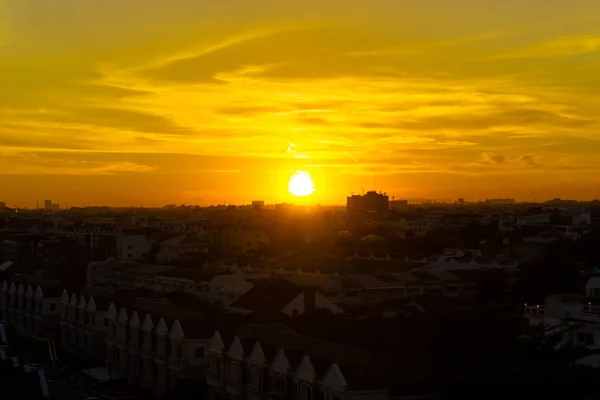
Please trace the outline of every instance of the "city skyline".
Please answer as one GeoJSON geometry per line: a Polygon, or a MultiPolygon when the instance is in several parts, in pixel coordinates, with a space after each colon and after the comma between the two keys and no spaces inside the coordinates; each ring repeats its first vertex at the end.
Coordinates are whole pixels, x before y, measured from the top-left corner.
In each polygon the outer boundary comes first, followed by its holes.
{"type": "Polygon", "coordinates": [[[259,0],[224,5],[217,2],[181,1],[176,8],[167,2],[106,2],[7,0],[0,2],[0,174],[3,202],[32,206],[46,197],[63,204],[157,205],[170,204],[249,203],[253,200],[341,204],[349,193],[379,187],[395,198],[458,198],[513,197],[526,201],[555,198],[592,199],[600,196],[596,178],[600,169],[598,127],[600,52],[600,3],[584,0],[568,5],[556,0],[490,2],[469,0],[412,2],[396,0],[318,2],[259,0]],[[303,200],[288,194],[288,181],[295,171],[307,171],[314,180],[315,192],[303,200]]]}

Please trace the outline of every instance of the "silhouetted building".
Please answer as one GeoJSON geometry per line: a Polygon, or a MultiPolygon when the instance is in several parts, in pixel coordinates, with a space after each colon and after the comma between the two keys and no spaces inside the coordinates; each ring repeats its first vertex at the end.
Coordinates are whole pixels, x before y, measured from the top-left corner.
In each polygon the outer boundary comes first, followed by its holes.
{"type": "Polygon", "coordinates": [[[44,203],[44,209],[47,210],[51,210],[52,208],[52,201],[50,200],[45,200],[44,203]]]}
{"type": "Polygon", "coordinates": [[[510,205],[515,204],[515,199],[513,198],[493,198],[489,199],[486,199],[485,202],[488,205],[510,205]]]}
{"type": "Polygon", "coordinates": [[[578,203],[577,200],[573,200],[557,198],[552,198],[554,199],[545,201],[545,204],[549,205],[560,206],[564,206],[573,205],[578,203]]]}
{"type": "Polygon", "coordinates": [[[363,195],[353,195],[347,198],[347,212],[350,214],[355,214],[374,213],[379,215],[386,214],[389,209],[389,197],[385,194],[378,193],[374,191],[370,191],[363,195]]]}

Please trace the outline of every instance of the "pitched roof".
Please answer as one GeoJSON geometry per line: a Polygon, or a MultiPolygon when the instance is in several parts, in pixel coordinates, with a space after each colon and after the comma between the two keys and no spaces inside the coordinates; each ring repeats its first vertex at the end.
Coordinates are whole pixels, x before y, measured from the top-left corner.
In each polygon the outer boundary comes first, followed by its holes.
{"type": "Polygon", "coordinates": [[[260,312],[266,312],[279,311],[289,303],[302,292],[301,288],[284,279],[278,279],[275,278],[255,281],[253,287],[234,302],[231,307],[260,312]]]}
{"type": "Polygon", "coordinates": [[[300,335],[286,326],[276,325],[269,325],[245,324],[238,332],[238,337],[251,337],[259,341],[263,347],[265,352],[268,344],[283,349],[287,354],[289,350],[301,350],[303,355],[314,356],[325,356],[330,358],[339,362],[353,362],[364,363],[370,357],[370,352],[362,349],[300,335]]]}
{"type": "Polygon", "coordinates": [[[164,241],[160,242],[159,245],[164,246],[178,246],[185,247],[198,246],[205,245],[207,242],[200,239],[197,234],[187,234],[185,235],[179,235],[164,241]]]}

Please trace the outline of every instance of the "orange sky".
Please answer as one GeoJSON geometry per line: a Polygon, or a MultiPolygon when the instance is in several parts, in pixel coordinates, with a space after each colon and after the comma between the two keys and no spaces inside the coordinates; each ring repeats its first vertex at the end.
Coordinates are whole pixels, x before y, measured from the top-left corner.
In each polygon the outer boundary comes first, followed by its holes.
{"type": "Polygon", "coordinates": [[[343,203],[349,193],[375,188],[396,197],[472,198],[511,196],[520,200],[600,197],[600,1],[510,0],[371,0],[256,0],[208,1],[194,0],[162,1],[0,0],[0,201],[31,207],[46,197],[62,204],[159,205],[170,203],[246,203],[260,198],[269,202],[290,201],[286,183],[293,170],[310,171],[317,189],[311,202],[343,203]]]}

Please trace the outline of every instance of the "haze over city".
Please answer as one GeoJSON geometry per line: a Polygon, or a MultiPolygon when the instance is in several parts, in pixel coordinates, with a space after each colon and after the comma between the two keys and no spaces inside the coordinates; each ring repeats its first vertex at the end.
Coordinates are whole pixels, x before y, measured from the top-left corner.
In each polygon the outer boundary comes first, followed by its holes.
{"type": "Polygon", "coordinates": [[[30,207],[47,197],[69,204],[147,205],[233,203],[299,201],[286,187],[294,171],[307,171],[314,181],[315,191],[303,201],[340,205],[348,194],[376,188],[398,198],[457,198],[514,197],[521,200],[554,198],[592,199],[598,196],[599,148],[600,3],[593,1],[457,1],[272,1],[153,1],[5,0],[0,2],[0,181],[5,202],[30,207]]]}

